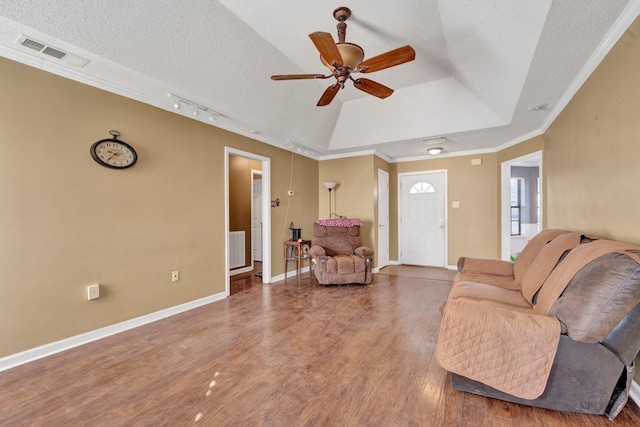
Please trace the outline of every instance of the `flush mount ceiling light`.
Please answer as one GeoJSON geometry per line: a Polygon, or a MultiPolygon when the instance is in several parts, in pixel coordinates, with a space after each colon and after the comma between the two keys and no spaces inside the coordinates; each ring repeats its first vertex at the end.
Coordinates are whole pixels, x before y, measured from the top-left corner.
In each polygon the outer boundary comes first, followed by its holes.
{"type": "Polygon", "coordinates": [[[192,107],[191,116],[198,117],[201,111],[208,115],[208,120],[215,123],[217,118],[223,115],[216,111],[186,99],[182,97],[177,96],[171,93],[167,93],[167,96],[174,99],[173,107],[176,109],[180,109],[183,104],[192,107]]]}
{"type": "Polygon", "coordinates": [[[431,147],[427,149],[427,152],[432,155],[436,155],[441,153],[443,150],[443,148],[441,147],[431,147]]]}

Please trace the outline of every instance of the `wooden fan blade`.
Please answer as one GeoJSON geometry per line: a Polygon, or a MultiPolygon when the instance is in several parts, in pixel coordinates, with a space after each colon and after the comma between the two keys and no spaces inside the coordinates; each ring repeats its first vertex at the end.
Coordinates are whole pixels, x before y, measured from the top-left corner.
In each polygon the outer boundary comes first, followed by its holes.
{"type": "Polygon", "coordinates": [[[337,62],[343,65],[343,60],[339,51],[330,33],[323,32],[315,32],[309,35],[309,36],[322,57],[329,64],[333,64],[333,62],[337,62]]]}
{"type": "Polygon", "coordinates": [[[364,78],[360,78],[354,81],[354,87],[365,92],[375,96],[379,98],[385,98],[391,95],[394,91],[394,90],[374,81],[364,78]]]}
{"type": "Polygon", "coordinates": [[[415,50],[410,46],[408,45],[403,47],[387,52],[364,61],[357,66],[360,67],[369,67],[366,71],[361,72],[369,72],[368,73],[381,70],[408,62],[409,62],[415,59],[415,50]]]}
{"type": "Polygon", "coordinates": [[[271,76],[272,81],[273,80],[286,80],[307,79],[315,79],[324,78],[325,76],[321,74],[297,74],[295,75],[275,75],[271,76]]]}
{"type": "Polygon", "coordinates": [[[321,97],[317,104],[317,106],[324,106],[330,104],[338,92],[341,86],[337,83],[327,88],[321,97]]]}

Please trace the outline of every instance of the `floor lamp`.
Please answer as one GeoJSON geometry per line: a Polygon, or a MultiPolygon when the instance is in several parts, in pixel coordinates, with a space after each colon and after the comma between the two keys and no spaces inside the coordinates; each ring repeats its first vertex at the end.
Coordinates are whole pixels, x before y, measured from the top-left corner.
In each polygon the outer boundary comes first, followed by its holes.
{"type": "Polygon", "coordinates": [[[335,188],[336,184],[336,182],[324,182],[324,186],[329,190],[329,219],[331,219],[331,193],[333,188],[335,188]]]}

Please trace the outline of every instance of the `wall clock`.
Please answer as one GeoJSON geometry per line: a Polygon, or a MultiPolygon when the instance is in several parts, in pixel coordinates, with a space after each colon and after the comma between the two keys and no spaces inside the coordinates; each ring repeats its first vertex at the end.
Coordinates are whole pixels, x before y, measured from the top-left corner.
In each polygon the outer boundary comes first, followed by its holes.
{"type": "Polygon", "coordinates": [[[133,166],[137,160],[137,154],[131,146],[123,141],[117,139],[121,134],[115,130],[109,131],[113,138],[103,139],[94,143],[90,148],[90,153],[93,159],[99,164],[106,167],[114,169],[124,169],[133,166]]]}

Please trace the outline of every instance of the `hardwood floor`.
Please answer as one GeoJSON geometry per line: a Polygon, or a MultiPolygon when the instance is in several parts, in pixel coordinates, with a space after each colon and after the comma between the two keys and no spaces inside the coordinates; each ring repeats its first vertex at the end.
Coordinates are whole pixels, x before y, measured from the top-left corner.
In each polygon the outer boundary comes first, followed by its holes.
{"type": "Polygon", "coordinates": [[[452,390],[446,372],[437,365],[434,352],[440,320],[439,306],[449,293],[450,281],[377,274],[369,286],[324,287],[309,279],[283,281],[270,285],[252,284],[230,298],[0,373],[0,426],[495,426],[640,426],[640,410],[630,401],[613,423],[603,416],[562,413],[513,404],[452,390]]]}

